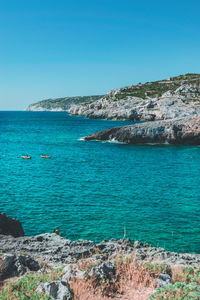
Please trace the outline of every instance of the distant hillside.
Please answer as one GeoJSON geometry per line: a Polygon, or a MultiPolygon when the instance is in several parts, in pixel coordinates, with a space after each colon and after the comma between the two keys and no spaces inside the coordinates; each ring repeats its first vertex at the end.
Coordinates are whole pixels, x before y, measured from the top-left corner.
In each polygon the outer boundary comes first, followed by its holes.
{"type": "Polygon", "coordinates": [[[30,105],[26,108],[26,111],[66,111],[73,105],[77,104],[81,104],[85,103],[88,104],[97,100],[104,96],[105,95],[97,95],[93,96],[85,96],[69,97],[52,99],[48,99],[40,101],[30,105]]]}

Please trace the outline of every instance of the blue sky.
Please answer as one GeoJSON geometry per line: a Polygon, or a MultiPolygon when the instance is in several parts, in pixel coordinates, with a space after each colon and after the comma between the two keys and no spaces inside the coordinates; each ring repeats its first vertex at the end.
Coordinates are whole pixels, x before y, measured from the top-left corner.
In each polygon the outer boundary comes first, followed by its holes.
{"type": "Polygon", "coordinates": [[[200,67],[200,20],[199,16],[200,6],[200,0],[165,1],[131,0],[73,0],[0,0],[0,110],[22,110],[29,104],[45,98],[68,96],[101,94],[113,89],[136,83],[166,78],[170,76],[191,72],[199,73],[200,67]]]}

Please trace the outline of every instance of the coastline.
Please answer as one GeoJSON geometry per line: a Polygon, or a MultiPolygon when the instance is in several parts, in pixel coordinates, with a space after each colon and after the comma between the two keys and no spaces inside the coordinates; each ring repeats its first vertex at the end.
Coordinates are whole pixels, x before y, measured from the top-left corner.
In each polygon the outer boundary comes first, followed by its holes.
{"type": "Polygon", "coordinates": [[[26,236],[16,237],[0,235],[0,244],[1,252],[0,261],[1,265],[0,272],[0,298],[3,300],[9,299],[9,295],[13,297],[26,297],[27,293],[32,294],[31,299],[45,299],[48,295],[48,299],[69,300],[81,299],[82,300],[91,299],[95,300],[106,299],[138,299],[142,300],[151,299],[163,299],[162,295],[169,291],[176,294],[180,290],[192,299],[192,295],[200,296],[198,284],[200,279],[194,274],[199,274],[200,270],[200,254],[178,253],[166,251],[162,248],[153,247],[148,244],[135,241],[134,243],[129,239],[115,239],[107,240],[97,243],[87,240],[83,240],[71,241],[54,233],[50,234],[46,233],[34,237],[26,236]],[[188,273],[191,277],[191,284],[188,278],[188,273]]]}
{"type": "MultiPolygon", "coordinates": [[[[200,296],[199,286],[200,280],[198,276],[200,272],[200,254],[179,253],[167,251],[165,249],[153,247],[146,243],[142,243],[138,241],[133,242],[129,239],[117,239],[105,240],[99,243],[95,243],[89,240],[82,240],[72,241],[66,238],[61,237],[59,228],[56,229],[55,233],[47,233],[34,236],[26,236],[20,221],[1,213],[0,216],[0,247],[1,251],[0,260],[0,297],[2,300],[23,298],[28,299],[27,294],[31,295],[29,299],[45,299],[74,300],[79,299],[84,300],[91,299],[95,300],[108,299],[139,299],[143,300],[148,299],[162,299],[161,296],[168,292],[177,294],[181,289],[183,294],[200,296]],[[190,277],[188,281],[188,273],[190,277]]],[[[199,299],[195,298],[188,297],[192,299],[199,299]]]]}

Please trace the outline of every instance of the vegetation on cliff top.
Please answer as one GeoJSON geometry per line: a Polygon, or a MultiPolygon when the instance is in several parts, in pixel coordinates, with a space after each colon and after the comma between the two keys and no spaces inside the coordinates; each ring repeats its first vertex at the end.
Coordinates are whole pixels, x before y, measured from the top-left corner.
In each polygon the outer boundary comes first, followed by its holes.
{"type": "MultiPolygon", "coordinates": [[[[133,85],[122,88],[114,95],[114,99],[112,100],[116,101],[127,98],[128,96],[131,97],[137,97],[145,99],[149,97],[151,98],[158,97],[159,97],[164,93],[168,91],[174,91],[179,87],[182,85],[191,85],[198,88],[199,90],[200,82],[200,74],[184,74],[186,75],[182,75],[166,79],[153,82],[147,82],[143,84],[140,83],[136,85],[133,85]]],[[[104,97],[108,100],[112,94],[112,90],[110,95],[109,94],[104,97]]]]}

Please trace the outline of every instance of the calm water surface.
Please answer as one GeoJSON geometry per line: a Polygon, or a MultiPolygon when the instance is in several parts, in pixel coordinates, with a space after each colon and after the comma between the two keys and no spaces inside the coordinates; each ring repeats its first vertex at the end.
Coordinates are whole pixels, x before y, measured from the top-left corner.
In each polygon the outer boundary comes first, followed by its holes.
{"type": "Polygon", "coordinates": [[[52,231],[56,226],[60,226],[63,236],[72,239],[84,238],[96,241],[112,237],[119,238],[123,237],[124,225],[128,236],[133,240],[137,239],[148,242],[156,246],[161,246],[170,250],[196,252],[200,254],[200,147],[180,147],[136,146],[108,143],[79,141],[79,138],[95,131],[131,123],[100,120],[90,120],[80,117],[72,117],[63,112],[0,112],[0,210],[11,216],[19,218],[23,224],[26,234],[31,235],[52,231]],[[22,160],[21,155],[27,153],[32,156],[32,160],[22,160]],[[40,154],[47,154],[53,156],[48,161],[40,158],[40,154]]]}

